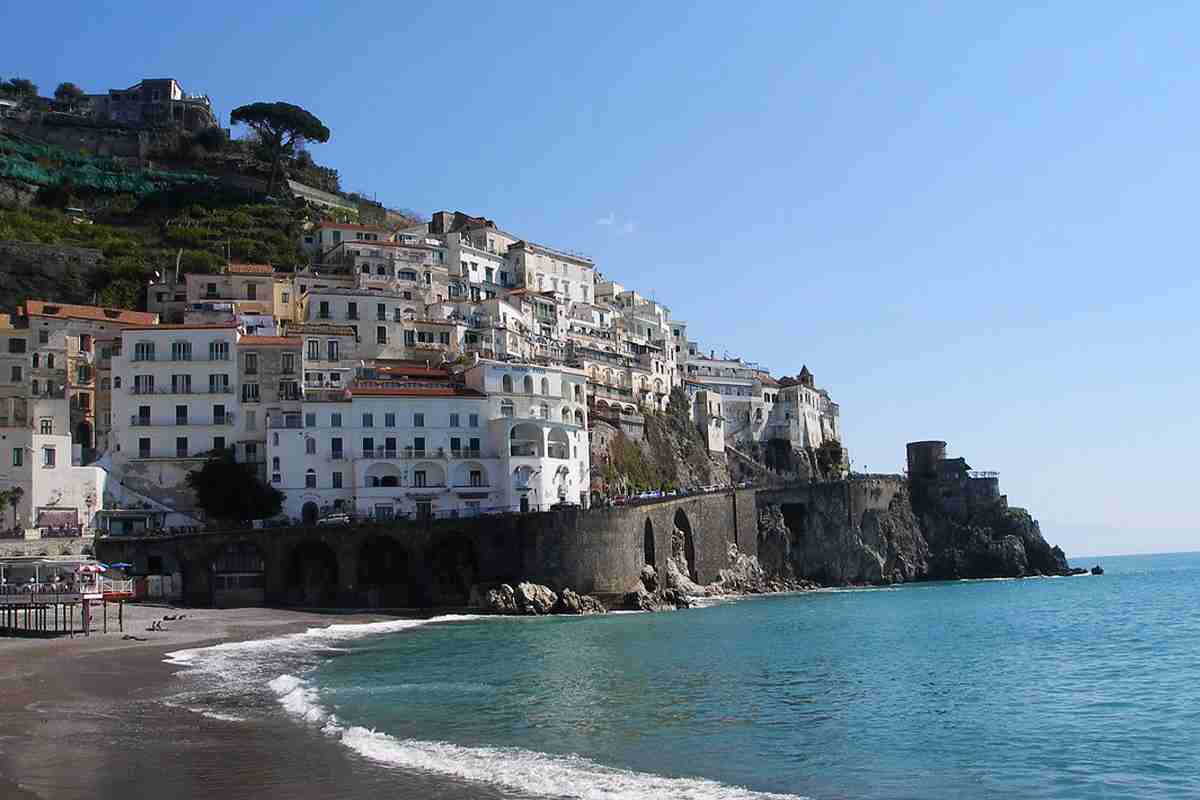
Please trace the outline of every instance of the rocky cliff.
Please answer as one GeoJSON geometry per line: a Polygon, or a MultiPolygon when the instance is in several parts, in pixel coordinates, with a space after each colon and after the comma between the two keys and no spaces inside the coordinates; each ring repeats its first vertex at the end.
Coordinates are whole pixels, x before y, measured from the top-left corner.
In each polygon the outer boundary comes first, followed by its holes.
{"type": "Polygon", "coordinates": [[[824,585],[881,584],[927,580],[1064,574],[1069,570],[1063,552],[1045,541],[1035,520],[1023,509],[1008,508],[999,502],[954,515],[932,504],[915,503],[903,480],[898,476],[874,488],[857,479],[818,485],[793,497],[765,492],[759,499],[759,561],[769,576],[787,580],[808,579],[824,585]]]}

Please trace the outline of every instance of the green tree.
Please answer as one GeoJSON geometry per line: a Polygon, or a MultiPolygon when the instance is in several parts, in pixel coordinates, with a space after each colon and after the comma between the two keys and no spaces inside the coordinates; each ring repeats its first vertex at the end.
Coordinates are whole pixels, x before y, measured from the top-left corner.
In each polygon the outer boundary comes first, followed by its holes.
{"type": "Polygon", "coordinates": [[[271,159],[271,168],[267,188],[268,196],[273,192],[281,158],[293,156],[298,145],[306,141],[327,142],[331,132],[317,117],[302,107],[282,102],[258,102],[235,108],[231,115],[231,124],[245,124],[255,133],[271,159]]]}
{"type": "Polygon", "coordinates": [[[38,93],[38,86],[28,79],[22,78],[13,78],[0,84],[0,91],[12,97],[26,98],[29,97],[36,97],[38,93]]]}
{"type": "Polygon", "coordinates": [[[186,481],[196,496],[197,505],[214,519],[235,523],[274,516],[281,510],[284,494],[259,479],[250,465],[236,462],[232,449],[213,450],[203,466],[188,473],[186,481]]]}
{"type": "Polygon", "coordinates": [[[74,108],[82,101],[85,95],[83,90],[73,83],[69,82],[63,82],[58,85],[54,92],[54,97],[56,101],[69,107],[74,108]]]}
{"type": "Polygon", "coordinates": [[[13,524],[14,529],[17,525],[17,509],[25,493],[23,488],[19,486],[15,486],[3,493],[5,502],[11,507],[13,524]]]}

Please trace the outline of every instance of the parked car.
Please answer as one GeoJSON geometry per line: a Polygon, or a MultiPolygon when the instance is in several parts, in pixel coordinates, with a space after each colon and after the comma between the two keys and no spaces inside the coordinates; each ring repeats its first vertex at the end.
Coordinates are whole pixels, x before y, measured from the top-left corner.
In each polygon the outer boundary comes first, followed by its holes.
{"type": "Polygon", "coordinates": [[[352,522],[350,515],[345,513],[336,513],[327,516],[321,519],[317,523],[317,527],[330,527],[349,526],[352,522]]]}

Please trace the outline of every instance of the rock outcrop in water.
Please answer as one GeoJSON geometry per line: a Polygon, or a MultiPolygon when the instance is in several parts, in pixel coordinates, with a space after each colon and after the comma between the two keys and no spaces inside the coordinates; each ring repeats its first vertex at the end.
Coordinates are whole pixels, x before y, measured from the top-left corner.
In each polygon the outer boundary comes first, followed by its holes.
{"type": "Polygon", "coordinates": [[[568,588],[557,594],[549,587],[528,582],[519,582],[515,588],[507,583],[486,592],[484,599],[484,609],[494,614],[509,615],[535,615],[558,614],[577,615],[606,613],[606,609],[600,601],[589,595],[581,595],[568,588]]]}

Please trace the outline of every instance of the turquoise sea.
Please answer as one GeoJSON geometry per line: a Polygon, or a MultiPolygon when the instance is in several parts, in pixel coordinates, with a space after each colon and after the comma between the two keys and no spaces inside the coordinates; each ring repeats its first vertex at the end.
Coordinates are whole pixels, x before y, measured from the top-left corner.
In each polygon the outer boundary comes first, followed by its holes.
{"type": "Polygon", "coordinates": [[[940,800],[944,798],[1200,798],[1200,554],[1096,558],[1107,569],[1104,576],[921,584],[886,589],[836,590],[725,601],[685,612],[532,619],[470,617],[337,628],[276,640],[192,651],[175,657],[198,683],[193,702],[208,702],[213,713],[287,714],[318,737],[345,745],[373,769],[427,778],[440,796],[473,796],[471,786],[494,797],[646,798],[746,798],[774,796],[940,800]]]}

